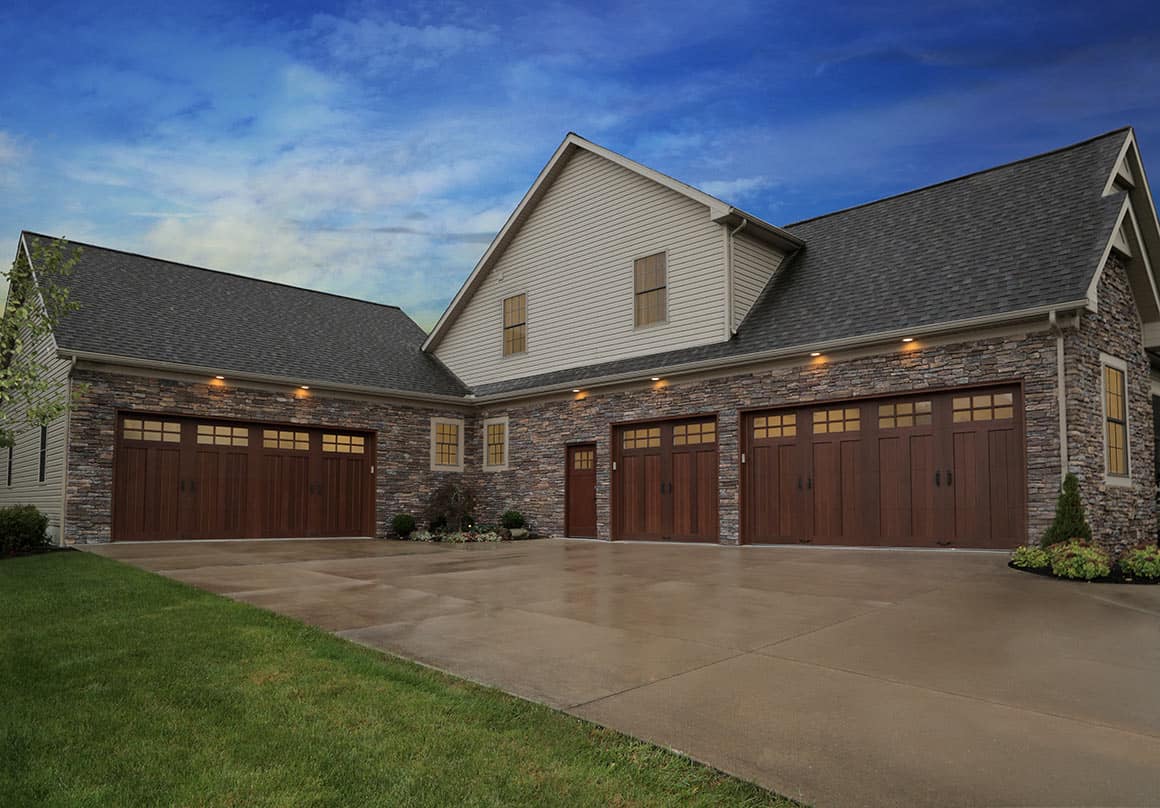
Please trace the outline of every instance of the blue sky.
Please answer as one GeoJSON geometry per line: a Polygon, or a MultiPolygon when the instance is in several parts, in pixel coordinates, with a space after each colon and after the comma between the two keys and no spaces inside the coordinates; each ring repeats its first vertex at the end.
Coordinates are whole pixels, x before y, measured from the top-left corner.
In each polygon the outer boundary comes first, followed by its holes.
{"type": "Polygon", "coordinates": [[[31,230],[401,305],[424,326],[430,326],[566,132],[571,130],[782,224],[1047,150],[1127,124],[1136,126],[1144,160],[1160,173],[1160,3],[797,2],[527,4],[217,3],[56,3],[12,1],[1,19],[0,234],[31,230]]]}

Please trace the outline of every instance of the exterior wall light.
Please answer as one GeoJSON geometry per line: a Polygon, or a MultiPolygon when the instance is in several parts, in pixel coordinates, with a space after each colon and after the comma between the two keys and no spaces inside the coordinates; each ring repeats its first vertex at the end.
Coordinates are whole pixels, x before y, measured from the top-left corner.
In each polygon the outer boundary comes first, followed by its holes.
{"type": "Polygon", "coordinates": [[[661,377],[657,376],[652,376],[651,378],[650,376],[650,381],[657,382],[661,380],[661,377]]]}
{"type": "Polygon", "coordinates": [[[904,343],[910,343],[914,341],[914,337],[905,337],[900,340],[904,343]]]}
{"type": "Polygon", "coordinates": [[[222,381],[226,380],[224,379],[226,378],[222,375],[215,375],[215,380],[222,381]]]}
{"type": "Polygon", "coordinates": [[[572,391],[574,393],[580,393],[582,389],[578,388],[573,388],[572,391]]]}
{"type": "Polygon", "coordinates": [[[814,358],[820,357],[822,355],[821,352],[815,351],[810,353],[810,356],[814,358]]]}
{"type": "Polygon", "coordinates": [[[308,390],[310,389],[309,385],[301,385],[300,388],[302,390],[308,390]]]}

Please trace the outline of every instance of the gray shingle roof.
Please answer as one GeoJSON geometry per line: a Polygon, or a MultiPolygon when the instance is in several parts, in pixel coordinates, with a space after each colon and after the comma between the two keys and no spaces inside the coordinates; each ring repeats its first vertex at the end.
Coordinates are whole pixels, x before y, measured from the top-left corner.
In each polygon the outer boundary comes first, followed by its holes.
{"type": "MultiPolygon", "coordinates": [[[[71,297],[81,308],[61,320],[55,334],[61,349],[196,366],[238,372],[428,394],[465,395],[464,385],[431,356],[419,350],[426,333],[399,308],[387,306],[74,242],[83,251],[68,283],[71,297]]],[[[26,233],[32,239],[49,237],[26,233]]]]}
{"type": "Polygon", "coordinates": [[[587,379],[804,346],[1083,300],[1124,199],[1120,192],[1102,197],[1104,186],[1130,130],[1122,129],[1069,147],[868,204],[789,225],[784,228],[807,243],[769,283],[731,341],[480,386],[477,395],[513,392],[587,379]]]}

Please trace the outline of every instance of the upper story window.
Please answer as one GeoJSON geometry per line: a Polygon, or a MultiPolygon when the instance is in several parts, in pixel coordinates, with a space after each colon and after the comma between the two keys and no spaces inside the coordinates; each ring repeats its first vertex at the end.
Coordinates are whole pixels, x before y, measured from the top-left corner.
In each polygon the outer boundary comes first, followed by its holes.
{"type": "Polygon", "coordinates": [[[1105,441],[1106,473],[1109,478],[1128,479],[1130,472],[1128,449],[1128,435],[1126,393],[1126,363],[1106,356],[1102,360],[1104,420],[1105,418],[1105,441]]]}
{"type": "Polygon", "coordinates": [[[665,253],[659,253],[647,257],[636,259],[634,263],[634,283],[635,325],[639,327],[664,322],[667,318],[667,270],[665,253]]]}
{"type": "Polygon", "coordinates": [[[524,353],[526,349],[526,294],[520,294],[503,299],[503,355],[508,355],[524,353]]]}
{"type": "Polygon", "coordinates": [[[454,471],[461,471],[463,467],[463,441],[464,425],[462,419],[446,418],[431,418],[431,470],[454,471]]]}

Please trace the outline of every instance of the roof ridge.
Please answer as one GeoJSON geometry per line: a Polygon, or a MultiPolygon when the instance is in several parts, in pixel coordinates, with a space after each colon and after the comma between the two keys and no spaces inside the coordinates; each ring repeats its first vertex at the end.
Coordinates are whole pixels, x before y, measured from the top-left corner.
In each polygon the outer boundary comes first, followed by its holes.
{"type": "Polygon", "coordinates": [[[1132,127],[1127,125],[1089,138],[1078,142],[968,173],[927,185],[883,197],[793,222],[780,226],[786,229],[811,222],[915,194],[985,174],[1036,160],[1085,146],[1113,135],[1131,131],[1132,127]]]}
{"type": "Polygon", "coordinates": [[[407,314],[399,305],[387,304],[346,295],[245,275],[239,273],[210,268],[136,252],[49,235],[28,230],[21,230],[22,234],[47,239],[56,240],[61,239],[68,243],[167,264],[271,285],[375,306],[394,309],[407,314]]]}

